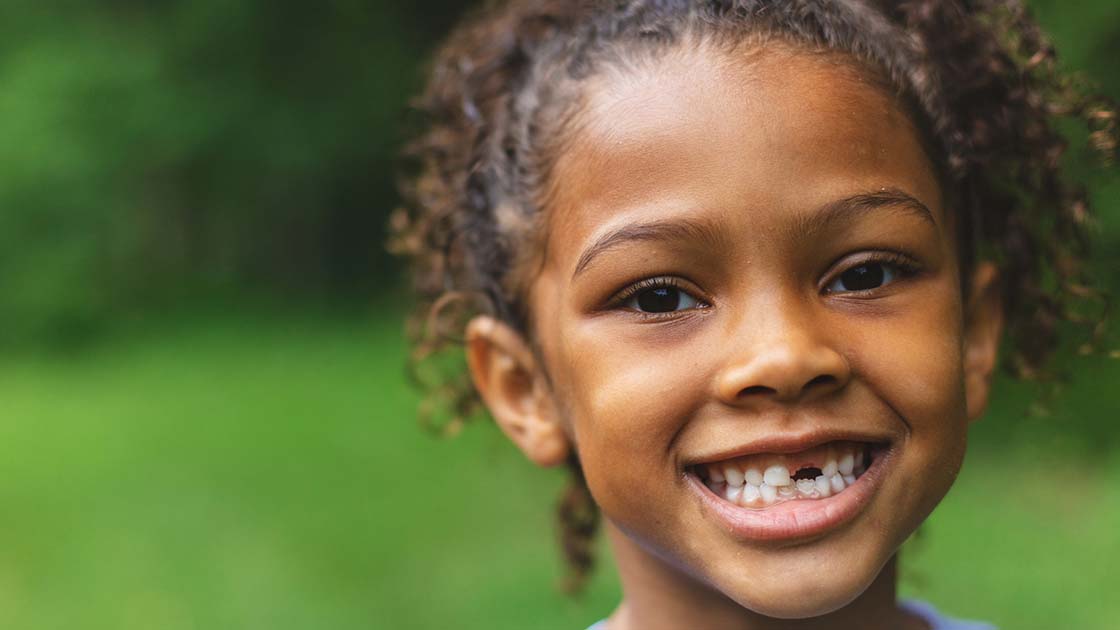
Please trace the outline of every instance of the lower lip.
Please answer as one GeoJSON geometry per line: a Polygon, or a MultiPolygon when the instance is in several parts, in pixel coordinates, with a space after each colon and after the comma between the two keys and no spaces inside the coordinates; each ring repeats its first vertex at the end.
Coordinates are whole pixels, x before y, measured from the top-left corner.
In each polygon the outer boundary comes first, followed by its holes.
{"type": "Polygon", "coordinates": [[[704,506],[736,537],[758,541],[788,541],[818,536],[845,524],[862,512],[880,486],[888,463],[894,453],[892,448],[879,453],[874,459],[867,471],[852,484],[839,493],[824,499],[798,499],[759,509],[744,508],[730,503],[716,495],[692,472],[685,474],[691,489],[698,494],[704,506]]]}

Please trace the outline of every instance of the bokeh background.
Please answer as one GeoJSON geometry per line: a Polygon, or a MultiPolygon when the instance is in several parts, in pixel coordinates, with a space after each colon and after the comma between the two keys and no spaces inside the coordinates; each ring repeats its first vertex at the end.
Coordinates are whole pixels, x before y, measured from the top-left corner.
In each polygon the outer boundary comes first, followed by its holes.
{"type": "MultiPolygon", "coordinates": [[[[30,629],[581,628],[610,611],[620,594],[608,561],[581,599],[565,598],[554,588],[561,569],[550,515],[562,475],[532,468],[485,422],[450,440],[435,439],[415,425],[417,394],[406,386],[402,319],[409,305],[399,265],[383,251],[386,217],[395,204],[394,157],[403,137],[407,98],[421,86],[423,61],[464,8],[463,2],[242,0],[53,2],[5,1],[0,17],[0,627],[30,629]]],[[[1007,628],[1115,628],[1115,571],[1120,561],[1120,362],[1106,355],[1062,358],[1069,379],[1046,410],[1035,409],[1036,388],[1002,379],[991,414],[979,426],[958,485],[903,554],[903,590],[961,615],[994,620],[1007,628]]],[[[1030,3],[1056,40],[1064,67],[1082,70],[1114,97],[1120,97],[1120,2],[1037,0],[1030,3]]],[[[1102,217],[1096,269],[1115,294],[1120,294],[1120,178],[1088,172],[1076,146],[1070,166],[1085,173],[1102,217]]]]}

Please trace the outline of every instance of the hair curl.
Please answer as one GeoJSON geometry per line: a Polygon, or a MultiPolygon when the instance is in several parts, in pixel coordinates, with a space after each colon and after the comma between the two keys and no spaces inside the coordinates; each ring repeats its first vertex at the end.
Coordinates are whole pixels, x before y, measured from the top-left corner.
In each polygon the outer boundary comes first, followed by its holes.
{"type": "MultiPolygon", "coordinates": [[[[403,153],[413,168],[400,182],[405,205],[392,214],[390,249],[409,260],[419,304],[410,324],[413,374],[428,393],[421,410],[422,421],[452,433],[481,408],[459,357],[449,363],[439,357],[461,352],[459,334],[472,314],[489,313],[528,333],[529,318],[523,298],[527,244],[540,237],[540,211],[548,206],[549,169],[578,103],[580,83],[607,64],[624,64],[636,54],[658,54],[690,35],[732,47],[748,36],[779,38],[810,49],[842,51],[885,80],[912,104],[912,116],[928,136],[960,226],[962,267],[967,269],[978,256],[992,259],[999,265],[1010,349],[1004,365],[1022,378],[1041,378],[1068,321],[1085,329],[1080,348],[1087,353],[1102,333],[1104,296],[1086,277],[1092,214],[1085,192],[1062,172],[1068,142],[1055,128],[1059,118],[1083,122],[1091,145],[1110,163],[1117,153],[1117,118],[1113,104],[1057,68],[1054,48],[1019,0],[517,0],[487,3],[459,26],[436,54],[427,87],[414,104],[423,117],[422,128],[403,153]]],[[[568,585],[577,590],[593,565],[592,542],[599,517],[575,459],[571,461],[572,480],[558,507],[562,545],[570,570],[568,585]]]]}

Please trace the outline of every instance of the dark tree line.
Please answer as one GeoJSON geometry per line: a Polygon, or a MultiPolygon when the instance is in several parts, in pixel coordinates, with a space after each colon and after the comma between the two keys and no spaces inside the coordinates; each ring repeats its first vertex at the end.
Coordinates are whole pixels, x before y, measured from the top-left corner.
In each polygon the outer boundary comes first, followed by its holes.
{"type": "MultiPolygon", "coordinates": [[[[226,0],[113,0],[40,3],[11,0],[0,9],[0,343],[88,336],[119,315],[248,295],[270,295],[292,300],[368,301],[394,282],[396,269],[382,247],[385,218],[396,202],[392,160],[401,140],[407,98],[420,86],[420,62],[463,10],[465,2],[226,0]]],[[[1077,44],[1076,60],[1117,93],[1113,61],[1120,52],[1120,14],[1108,0],[1077,5],[1090,18],[1062,18],[1071,7],[1052,1],[1034,3],[1077,44]]]]}

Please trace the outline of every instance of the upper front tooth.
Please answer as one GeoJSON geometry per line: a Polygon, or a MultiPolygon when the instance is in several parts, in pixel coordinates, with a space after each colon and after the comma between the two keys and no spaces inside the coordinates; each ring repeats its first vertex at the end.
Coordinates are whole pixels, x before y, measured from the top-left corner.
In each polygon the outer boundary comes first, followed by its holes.
{"type": "Polygon", "coordinates": [[[745,480],[742,472],[738,467],[731,465],[725,466],[723,471],[728,484],[734,486],[741,486],[745,480]]]}
{"type": "Polygon", "coordinates": [[[839,472],[843,475],[848,475],[852,474],[854,466],[854,457],[850,451],[843,454],[838,463],[839,472]]]}
{"type": "Polygon", "coordinates": [[[823,468],[822,469],[822,474],[826,477],[830,477],[838,472],[838,465],[834,456],[830,455],[823,468]]]}
{"type": "Polygon", "coordinates": [[[761,486],[764,481],[762,473],[755,467],[748,468],[745,473],[745,480],[749,483],[756,486],[761,486]]]}
{"type": "Polygon", "coordinates": [[[790,485],[792,482],[787,469],[784,465],[774,465],[767,468],[763,475],[765,483],[774,487],[790,485]]]}

